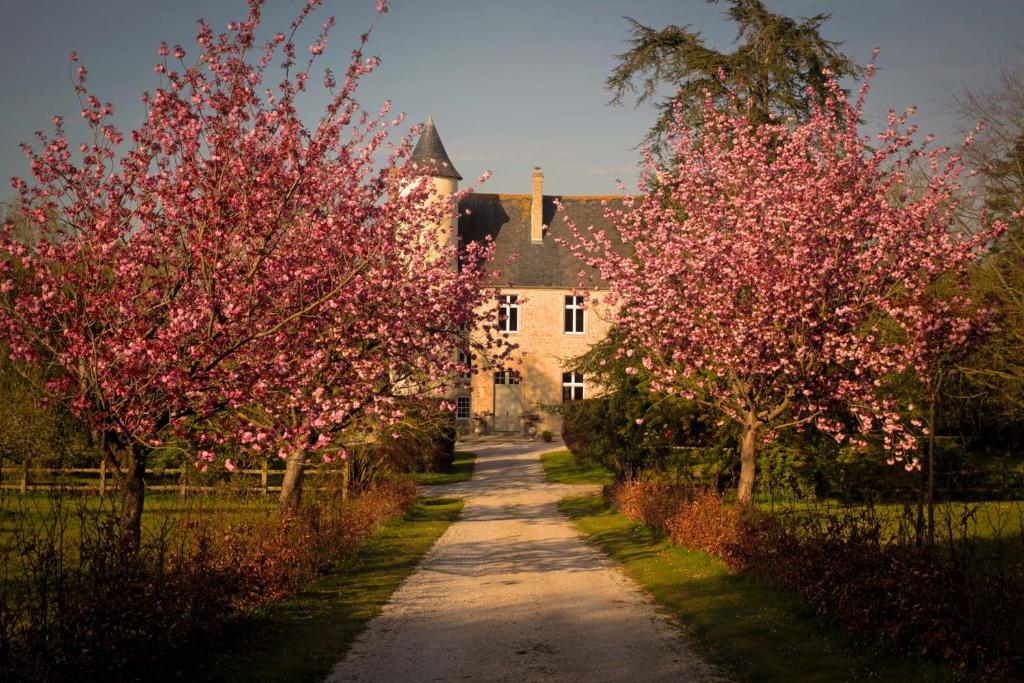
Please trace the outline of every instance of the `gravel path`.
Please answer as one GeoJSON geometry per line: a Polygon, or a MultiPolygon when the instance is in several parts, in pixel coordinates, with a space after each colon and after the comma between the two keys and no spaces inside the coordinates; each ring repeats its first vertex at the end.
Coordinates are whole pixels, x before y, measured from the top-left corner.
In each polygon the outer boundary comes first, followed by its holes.
{"type": "Polygon", "coordinates": [[[405,581],[329,676],[328,681],[609,681],[691,681],[724,680],[692,653],[675,625],[653,607],[649,599],[602,554],[585,543],[557,508],[557,502],[568,495],[594,491],[600,488],[546,484],[538,455],[552,445],[510,440],[472,446],[478,456],[474,478],[467,483],[435,488],[429,494],[456,495],[467,499],[462,518],[448,528],[414,574],[405,581]]]}

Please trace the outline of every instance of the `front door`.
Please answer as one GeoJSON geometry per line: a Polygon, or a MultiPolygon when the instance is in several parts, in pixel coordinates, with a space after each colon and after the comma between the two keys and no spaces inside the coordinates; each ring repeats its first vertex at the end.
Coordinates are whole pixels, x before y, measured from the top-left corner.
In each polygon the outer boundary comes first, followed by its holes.
{"type": "Polygon", "coordinates": [[[494,373],[494,432],[519,432],[523,410],[522,405],[522,387],[520,374],[514,371],[503,371],[494,373]]]}

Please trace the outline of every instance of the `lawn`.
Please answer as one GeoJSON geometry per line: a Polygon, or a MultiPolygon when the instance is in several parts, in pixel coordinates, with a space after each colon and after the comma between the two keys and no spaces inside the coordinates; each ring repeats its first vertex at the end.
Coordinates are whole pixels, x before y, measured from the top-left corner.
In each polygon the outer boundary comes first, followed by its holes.
{"type": "Polygon", "coordinates": [[[417,473],[411,476],[416,485],[426,486],[443,485],[465,482],[472,478],[475,464],[476,452],[456,451],[452,467],[445,471],[417,473]]]}
{"type": "Polygon", "coordinates": [[[365,626],[379,611],[449,525],[459,517],[463,502],[451,499],[423,498],[402,518],[392,522],[370,540],[352,557],[330,573],[315,580],[298,594],[267,606],[233,626],[214,652],[197,653],[197,660],[167,678],[212,681],[272,681],[284,683],[322,680],[365,626]]]}
{"type": "Polygon", "coordinates": [[[610,556],[662,606],[679,618],[696,646],[707,658],[722,665],[740,681],[781,681],[824,682],[867,679],[890,681],[937,681],[953,679],[940,665],[890,654],[872,646],[855,643],[850,636],[803,606],[796,596],[728,570],[722,563],[707,555],[671,545],[655,531],[637,525],[609,509],[601,497],[564,500],[559,508],[576,523],[589,539],[610,556]]]}
{"type": "MultiPolygon", "coordinates": [[[[47,492],[38,491],[25,494],[6,493],[0,497],[0,544],[16,530],[27,525],[45,531],[53,527],[58,519],[64,518],[67,522],[66,530],[72,539],[78,537],[79,514],[90,520],[96,520],[94,512],[100,509],[110,510],[119,503],[116,495],[101,497],[94,494],[72,493],[57,495],[47,492]]],[[[264,517],[277,511],[277,496],[237,495],[220,493],[194,494],[184,498],[168,493],[146,494],[143,518],[143,533],[156,533],[167,523],[177,517],[222,515],[241,520],[253,516],[264,517]]]]}
{"type": "Polygon", "coordinates": [[[545,472],[547,482],[563,484],[593,484],[604,485],[614,483],[614,478],[611,472],[599,465],[582,465],[578,464],[569,450],[563,450],[542,454],[541,459],[545,472]]]}
{"type": "MultiPolygon", "coordinates": [[[[78,551],[83,522],[94,534],[110,532],[107,526],[114,518],[112,514],[119,502],[116,496],[99,497],[93,494],[72,493],[56,496],[48,492],[30,492],[26,494],[0,494],[0,581],[13,586],[22,580],[24,571],[22,548],[27,541],[44,546],[52,539],[62,538],[61,542],[53,541],[63,549],[63,559],[70,563],[78,551]]],[[[142,525],[144,538],[155,537],[163,533],[180,531],[178,524],[182,518],[191,522],[216,518],[231,523],[264,518],[277,514],[277,496],[214,494],[193,494],[184,499],[174,494],[150,494],[146,496],[142,525]]],[[[194,539],[195,534],[187,534],[185,538],[194,539]]]]}
{"type": "MultiPolygon", "coordinates": [[[[1024,530],[1024,501],[976,501],[939,503],[935,507],[936,537],[938,541],[959,540],[965,538],[980,541],[1020,541],[1024,530]]],[[[771,504],[761,503],[758,507],[777,515],[815,515],[824,518],[834,515],[870,515],[881,523],[881,527],[888,536],[898,537],[902,528],[905,533],[912,527],[916,518],[916,505],[905,506],[897,503],[878,503],[868,507],[862,504],[843,504],[833,501],[788,502],[771,504]]]]}

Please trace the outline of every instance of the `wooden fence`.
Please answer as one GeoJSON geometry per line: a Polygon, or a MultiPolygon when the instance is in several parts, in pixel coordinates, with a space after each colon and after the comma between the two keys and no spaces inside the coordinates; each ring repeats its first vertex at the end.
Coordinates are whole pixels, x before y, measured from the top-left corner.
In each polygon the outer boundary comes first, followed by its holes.
{"type": "MultiPolygon", "coordinates": [[[[95,492],[102,496],[116,488],[116,478],[103,462],[99,468],[47,468],[31,467],[26,463],[0,468],[0,490],[15,491],[22,494],[32,491],[62,490],[67,491],[95,492]],[[95,479],[95,483],[80,480],[84,478],[95,479]]],[[[217,487],[210,484],[197,484],[190,481],[195,474],[183,463],[178,469],[145,469],[146,476],[158,480],[174,479],[175,483],[160,484],[147,482],[146,490],[152,492],[175,492],[182,496],[188,493],[214,491],[217,487]]],[[[281,484],[271,484],[271,478],[278,480],[283,477],[284,470],[270,468],[268,462],[264,461],[260,469],[237,469],[223,477],[218,477],[218,481],[238,485],[243,478],[252,477],[253,485],[244,488],[266,494],[281,491],[281,484]]],[[[343,470],[336,468],[327,468],[307,463],[307,474],[320,475],[342,474],[343,470]]],[[[208,475],[200,478],[213,479],[208,475]]]]}

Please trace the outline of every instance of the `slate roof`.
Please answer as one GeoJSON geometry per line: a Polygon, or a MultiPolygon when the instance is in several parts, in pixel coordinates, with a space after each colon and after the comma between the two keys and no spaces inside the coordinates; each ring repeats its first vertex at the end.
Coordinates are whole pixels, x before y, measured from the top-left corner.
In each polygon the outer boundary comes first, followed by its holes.
{"type": "Polygon", "coordinates": [[[617,232],[605,215],[605,200],[614,208],[621,208],[622,197],[582,196],[544,196],[542,208],[543,223],[547,226],[542,243],[531,242],[531,195],[484,194],[474,193],[463,198],[459,205],[460,216],[458,224],[459,236],[465,241],[482,241],[490,234],[495,244],[495,257],[492,270],[499,269],[502,275],[489,284],[510,287],[540,287],[573,288],[580,284],[580,270],[588,271],[585,282],[588,286],[601,287],[605,285],[594,271],[584,266],[567,248],[556,243],[558,238],[571,242],[575,238],[563,218],[568,215],[580,229],[590,226],[605,230],[614,242],[617,232]],[[562,209],[556,208],[556,199],[562,203],[562,209]]]}
{"type": "Polygon", "coordinates": [[[432,175],[462,180],[462,176],[457,171],[448,156],[431,117],[428,117],[425,127],[414,149],[410,160],[418,165],[436,169],[432,175]]]}

